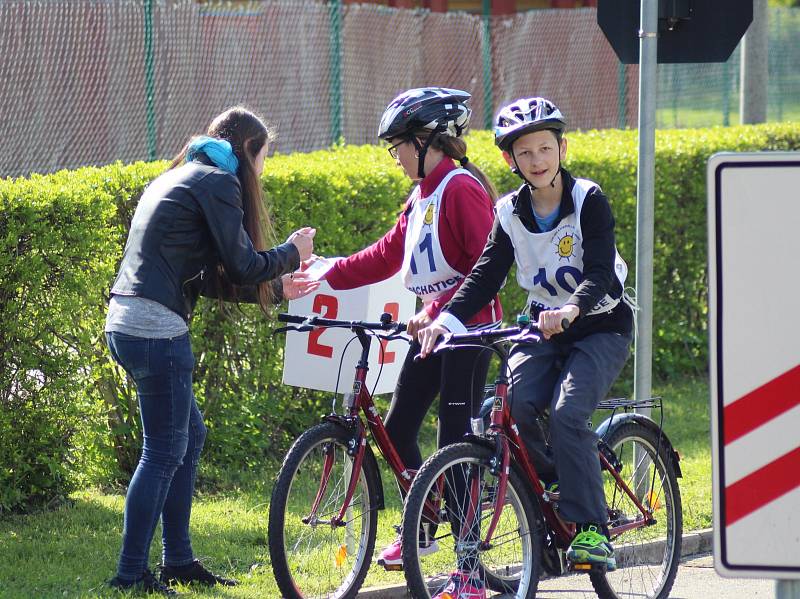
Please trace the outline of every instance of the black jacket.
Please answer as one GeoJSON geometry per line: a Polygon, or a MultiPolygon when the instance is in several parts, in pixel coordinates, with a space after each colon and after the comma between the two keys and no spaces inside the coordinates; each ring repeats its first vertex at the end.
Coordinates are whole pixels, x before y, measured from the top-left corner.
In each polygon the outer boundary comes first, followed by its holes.
{"type": "Polygon", "coordinates": [[[188,320],[200,294],[215,295],[206,289],[207,275],[221,263],[230,282],[236,285],[247,286],[273,279],[298,268],[300,262],[298,250],[293,244],[285,243],[268,251],[256,252],[244,228],[241,186],[237,177],[218,168],[202,157],[200,161],[191,162],[166,172],[151,183],[144,192],[134,214],[119,271],[111,290],[112,294],[144,297],[159,302],[188,320]]]}
{"type": "MultiPolygon", "coordinates": [[[[616,298],[622,297],[623,289],[614,273],[615,240],[614,231],[614,219],[606,196],[597,188],[587,196],[581,214],[581,228],[583,232],[583,279],[569,301],[579,306],[581,314],[585,314],[607,293],[616,298]]],[[[515,260],[514,247],[510,239],[496,217],[494,226],[483,252],[465,281],[451,300],[443,309],[450,312],[462,322],[467,322],[473,313],[478,309],[501,288],[515,260]]],[[[571,342],[593,333],[608,332],[630,335],[632,331],[633,317],[631,309],[622,301],[607,313],[579,317],[569,329],[553,339],[562,342],[571,342]]],[[[514,214],[518,216],[527,230],[535,233],[541,232],[534,218],[529,186],[523,185],[513,195],[514,214]]],[[[576,211],[572,195],[575,179],[562,167],[564,184],[557,222],[576,211]]],[[[538,310],[534,309],[531,318],[538,318],[538,310]]]]}

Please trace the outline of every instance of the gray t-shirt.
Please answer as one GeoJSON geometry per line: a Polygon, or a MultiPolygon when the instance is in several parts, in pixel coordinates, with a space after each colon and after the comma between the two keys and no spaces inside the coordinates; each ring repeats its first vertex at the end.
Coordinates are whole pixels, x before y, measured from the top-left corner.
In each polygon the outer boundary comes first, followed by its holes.
{"type": "Polygon", "coordinates": [[[165,306],[155,301],[138,296],[112,295],[109,305],[105,326],[105,332],[117,332],[142,338],[159,339],[178,337],[188,332],[188,326],[182,317],[165,306]]]}

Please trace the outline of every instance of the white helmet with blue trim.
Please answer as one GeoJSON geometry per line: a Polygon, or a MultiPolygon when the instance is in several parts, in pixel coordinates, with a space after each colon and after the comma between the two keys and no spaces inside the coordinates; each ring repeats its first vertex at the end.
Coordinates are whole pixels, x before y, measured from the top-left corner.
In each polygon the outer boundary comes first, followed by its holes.
{"type": "Polygon", "coordinates": [[[500,149],[509,152],[514,141],[523,135],[537,130],[551,129],[562,133],[566,127],[566,121],[560,110],[549,100],[539,97],[520,99],[502,108],[496,117],[494,131],[496,144],[500,149]]]}

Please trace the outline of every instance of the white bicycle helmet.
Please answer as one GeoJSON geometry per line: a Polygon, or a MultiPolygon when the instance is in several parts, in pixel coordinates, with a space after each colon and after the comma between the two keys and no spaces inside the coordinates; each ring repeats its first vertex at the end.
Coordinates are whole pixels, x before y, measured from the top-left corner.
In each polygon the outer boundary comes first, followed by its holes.
{"type": "Polygon", "coordinates": [[[379,138],[386,140],[407,135],[412,131],[422,129],[458,137],[465,131],[469,123],[471,111],[464,103],[472,97],[469,93],[453,89],[438,87],[414,88],[402,93],[389,103],[382,116],[378,132],[379,138]]]}
{"type": "Polygon", "coordinates": [[[535,131],[547,129],[563,132],[566,127],[566,121],[559,109],[550,101],[540,97],[520,99],[502,108],[496,117],[494,130],[496,146],[509,153],[512,143],[522,135],[535,131]]]}

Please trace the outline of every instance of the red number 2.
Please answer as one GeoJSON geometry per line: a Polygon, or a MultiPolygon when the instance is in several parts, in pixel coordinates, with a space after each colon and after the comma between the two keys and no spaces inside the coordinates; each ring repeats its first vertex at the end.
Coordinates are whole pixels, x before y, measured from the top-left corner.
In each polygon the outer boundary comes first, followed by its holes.
{"type": "MultiPolygon", "coordinates": [[[[337,318],[338,310],[338,301],[336,297],[325,294],[319,294],[314,299],[312,310],[324,318],[334,319],[337,318]]],[[[309,354],[329,358],[333,357],[334,347],[319,343],[319,338],[326,329],[322,328],[318,328],[309,333],[307,350],[309,354]]]]}
{"type": "MultiPolygon", "coordinates": [[[[396,352],[387,351],[388,340],[381,340],[382,349],[383,351],[379,352],[378,361],[379,364],[386,364],[395,362],[396,352]]],[[[383,311],[391,314],[393,320],[397,321],[399,314],[399,303],[395,302],[390,302],[385,305],[383,311]]]]}

